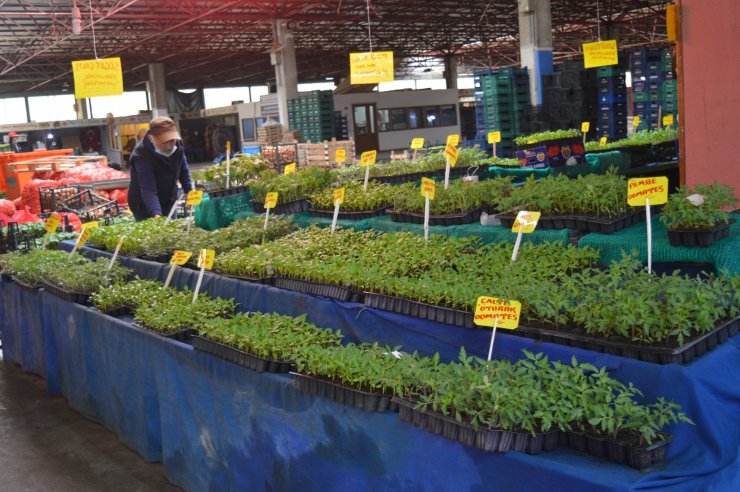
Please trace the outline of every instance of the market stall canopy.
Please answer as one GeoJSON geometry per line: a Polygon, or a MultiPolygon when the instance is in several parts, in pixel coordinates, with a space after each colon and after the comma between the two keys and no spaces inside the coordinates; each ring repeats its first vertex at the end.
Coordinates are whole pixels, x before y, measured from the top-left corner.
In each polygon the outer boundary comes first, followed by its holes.
{"type": "MultiPolygon", "coordinates": [[[[147,79],[147,64],[157,62],[165,64],[168,89],[261,85],[275,77],[269,54],[275,50],[271,26],[274,19],[287,19],[294,34],[300,82],[323,81],[332,76],[337,82],[348,73],[348,52],[369,50],[368,17],[374,49],[394,50],[398,74],[429,71],[430,60],[436,60],[436,70],[443,65],[440,56],[456,54],[463,70],[519,63],[517,0],[492,0],[477,2],[466,0],[342,0],[324,1],[278,0],[75,0],[80,13],[79,26],[73,26],[73,0],[6,0],[0,3],[0,97],[72,91],[71,61],[98,58],[121,57],[125,90],[143,89],[147,79]]],[[[582,43],[602,38],[618,36],[621,47],[665,43],[665,0],[551,0],[555,60],[577,55],[582,43]],[[597,29],[597,3],[600,22],[597,29]]]]}

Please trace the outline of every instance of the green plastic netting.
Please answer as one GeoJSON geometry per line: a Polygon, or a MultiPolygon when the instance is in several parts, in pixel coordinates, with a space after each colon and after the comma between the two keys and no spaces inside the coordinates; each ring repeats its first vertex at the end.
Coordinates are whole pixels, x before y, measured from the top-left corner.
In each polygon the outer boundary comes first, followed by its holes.
{"type": "MultiPolygon", "coordinates": [[[[735,275],[740,274],[740,224],[737,220],[740,219],[740,214],[734,214],[736,222],[731,225],[730,236],[707,247],[700,247],[670,246],[665,226],[656,217],[652,217],[652,258],[654,262],[689,263],[701,263],[712,264],[718,272],[725,272],[729,275],[735,275]]],[[[646,223],[642,222],[617,233],[608,235],[592,233],[581,238],[578,246],[589,246],[600,249],[603,263],[607,264],[621,257],[622,252],[638,251],[638,257],[647,264],[647,250],[646,223]]]]}
{"type": "Polygon", "coordinates": [[[250,204],[251,194],[247,192],[241,194],[210,199],[206,196],[201,204],[195,209],[195,225],[201,228],[210,231],[225,227],[240,218],[245,218],[254,214],[250,204]]]}

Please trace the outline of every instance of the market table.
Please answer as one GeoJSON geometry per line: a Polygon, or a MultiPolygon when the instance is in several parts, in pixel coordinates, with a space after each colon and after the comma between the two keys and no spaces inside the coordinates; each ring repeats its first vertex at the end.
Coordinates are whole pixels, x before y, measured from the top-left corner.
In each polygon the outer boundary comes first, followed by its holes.
{"type": "MultiPolygon", "coordinates": [[[[466,490],[498,488],[511,490],[622,490],[642,488],[733,490],[740,486],[740,430],[736,422],[740,411],[740,334],[689,365],[658,365],[499,334],[494,357],[518,359],[522,349],[547,353],[551,358],[566,361],[572,356],[607,368],[618,380],[634,382],[650,402],[660,395],[677,401],[698,426],[682,425],[670,428],[675,440],[668,448],[667,461],[643,473],[562,449],[534,456],[513,452],[502,456],[483,453],[401,423],[395,414],[372,414],[294,390],[289,376],[259,374],[151,333],[88,308],[65,302],[43,291],[32,295],[12,283],[0,283],[4,309],[3,342],[9,351],[9,360],[17,363],[19,336],[4,338],[11,327],[45,343],[42,352],[50,392],[64,394],[74,408],[118,433],[122,440],[149,460],[162,459],[169,478],[189,490],[295,489],[299,485],[306,490],[466,490]],[[8,309],[15,302],[24,309],[8,309]]],[[[242,309],[298,315],[305,312],[316,325],[341,329],[349,341],[375,341],[429,354],[439,352],[445,360],[454,360],[461,344],[472,354],[485,356],[489,332],[458,328],[335,301],[207,274],[202,287],[212,295],[235,298],[242,309]]],[[[124,259],[143,275],[163,279],[165,266],[134,259],[124,259]]],[[[179,268],[174,283],[193,286],[195,271],[179,268]]]]}

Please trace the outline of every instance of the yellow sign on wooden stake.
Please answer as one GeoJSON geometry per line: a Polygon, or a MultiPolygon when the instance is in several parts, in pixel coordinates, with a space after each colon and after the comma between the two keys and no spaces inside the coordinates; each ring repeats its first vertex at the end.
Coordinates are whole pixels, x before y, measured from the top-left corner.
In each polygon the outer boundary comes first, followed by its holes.
{"type": "Polygon", "coordinates": [[[428,200],[434,200],[436,187],[436,182],[432,179],[423,177],[421,183],[421,192],[422,196],[430,199],[428,200]]]}
{"type": "Polygon", "coordinates": [[[651,206],[664,204],[667,202],[669,185],[667,176],[659,177],[633,178],[628,181],[628,204],[632,206],[646,206],[646,199],[649,199],[651,206]]]}
{"type": "Polygon", "coordinates": [[[519,326],[519,322],[521,310],[521,303],[513,300],[508,300],[484,296],[480,296],[477,300],[474,315],[474,323],[479,326],[493,327],[495,323],[498,328],[511,329],[515,329],[519,326]]]}

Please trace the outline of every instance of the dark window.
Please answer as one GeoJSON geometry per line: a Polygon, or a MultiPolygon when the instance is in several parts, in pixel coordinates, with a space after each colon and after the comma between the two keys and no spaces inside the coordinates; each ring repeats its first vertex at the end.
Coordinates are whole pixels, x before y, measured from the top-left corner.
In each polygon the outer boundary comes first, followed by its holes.
{"type": "Polygon", "coordinates": [[[397,108],[395,109],[391,109],[390,112],[391,130],[407,130],[407,110],[404,108],[397,108]]]}
{"type": "Polygon", "coordinates": [[[423,128],[421,112],[422,114],[421,108],[409,108],[408,113],[409,129],[423,128]]]}
{"type": "Polygon", "coordinates": [[[250,118],[242,120],[243,134],[243,139],[247,141],[251,141],[255,139],[255,131],[254,120],[250,118]]]}
{"type": "Polygon", "coordinates": [[[378,115],[379,131],[387,131],[391,130],[390,115],[391,110],[387,109],[378,109],[378,115]]]}
{"type": "Polygon", "coordinates": [[[437,127],[441,127],[441,122],[440,111],[438,106],[424,107],[424,127],[428,128],[437,127]]]}
{"type": "Polygon", "coordinates": [[[453,126],[457,124],[456,109],[454,105],[446,105],[441,107],[442,119],[441,126],[453,126]]]}

